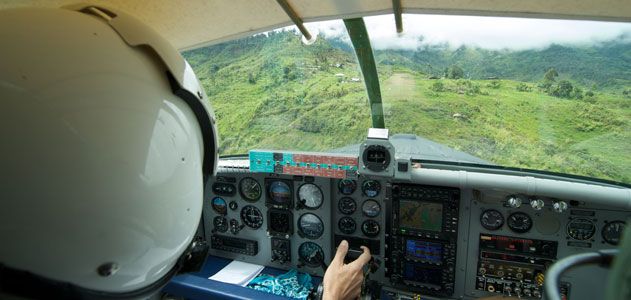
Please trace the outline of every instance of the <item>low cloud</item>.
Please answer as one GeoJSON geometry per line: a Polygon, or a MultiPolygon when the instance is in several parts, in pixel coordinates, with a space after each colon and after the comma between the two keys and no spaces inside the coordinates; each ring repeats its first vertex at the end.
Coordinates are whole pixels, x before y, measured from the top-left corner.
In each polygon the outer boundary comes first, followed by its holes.
{"type": "MultiPolygon", "coordinates": [[[[403,18],[403,27],[404,31],[401,35],[396,33],[393,15],[378,16],[365,18],[366,25],[371,38],[371,42],[374,49],[405,49],[412,50],[424,45],[448,45],[455,48],[463,45],[497,50],[501,49],[520,50],[539,48],[544,48],[552,44],[575,45],[591,45],[620,38],[624,38],[625,42],[631,42],[631,24],[625,23],[588,21],[487,17],[426,15],[411,15],[405,14],[403,18]]],[[[338,38],[350,42],[342,20],[310,23],[306,26],[314,31],[318,31],[327,38],[338,38]]]]}

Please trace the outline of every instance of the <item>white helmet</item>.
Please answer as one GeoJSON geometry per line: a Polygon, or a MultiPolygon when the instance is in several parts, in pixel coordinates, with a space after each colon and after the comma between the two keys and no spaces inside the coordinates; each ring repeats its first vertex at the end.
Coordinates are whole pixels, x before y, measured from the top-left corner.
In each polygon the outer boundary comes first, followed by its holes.
{"type": "Polygon", "coordinates": [[[217,161],[215,119],[203,89],[188,64],[172,46],[151,29],[124,13],[90,5],[82,5],[61,9],[16,9],[0,11],[0,155],[0,293],[13,289],[7,285],[22,284],[35,291],[41,283],[45,288],[63,287],[66,296],[85,294],[106,297],[135,297],[160,288],[181,266],[183,254],[190,250],[195,232],[200,222],[205,177],[213,175],[217,161]]]}

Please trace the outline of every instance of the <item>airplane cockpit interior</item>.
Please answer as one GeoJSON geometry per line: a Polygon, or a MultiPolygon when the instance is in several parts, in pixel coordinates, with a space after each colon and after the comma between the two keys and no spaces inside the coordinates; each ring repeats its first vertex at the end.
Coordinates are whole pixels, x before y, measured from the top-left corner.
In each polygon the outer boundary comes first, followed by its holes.
{"type": "MultiPolygon", "coordinates": [[[[185,240],[170,244],[191,245],[182,257],[196,262],[195,268],[161,283],[159,299],[322,299],[323,279],[344,240],[349,247],[342,260],[349,265],[368,250],[371,258],[363,265],[360,299],[486,299],[627,299],[631,296],[626,268],[631,252],[631,240],[624,239],[627,220],[631,217],[631,2],[618,0],[448,1],[406,0],[291,0],[89,1],[74,12],[109,23],[128,45],[149,45],[165,62],[166,70],[193,70],[203,90],[187,94],[186,77],[168,76],[170,86],[184,86],[184,93],[212,108],[210,121],[200,122],[200,149],[217,148],[216,161],[206,153],[203,180],[199,182],[199,212],[188,203],[162,207],[162,202],[137,214],[154,214],[157,210],[186,208],[195,228],[185,240]],[[118,15],[136,17],[172,45],[185,60],[184,68],[171,63],[171,53],[151,35],[129,29],[130,23],[118,15]]],[[[121,113],[110,116],[111,124],[81,106],[76,109],[98,125],[101,136],[86,136],[74,114],[59,116],[81,141],[75,148],[92,152],[115,139],[116,132],[132,132],[121,113]]],[[[172,163],[158,147],[179,145],[176,136],[137,150],[149,153],[136,177],[147,186],[160,186],[173,163],[185,164],[185,156],[172,163]]],[[[0,1],[0,27],[9,28],[12,9],[69,9],[76,1],[27,1],[0,1]]],[[[104,279],[127,275],[125,261],[115,261],[92,268],[104,279]]],[[[158,241],[157,232],[132,217],[134,236],[158,241]]],[[[160,112],[148,135],[181,121],[160,112]]],[[[1,73],[15,66],[0,59],[0,86],[20,85],[1,73]]],[[[176,233],[184,222],[180,217],[162,220],[176,233]]],[[[17,38],[0,28],[1,49],[17,38]]],[[[27,82],[48,75],[44,66],[40,73],[15,77],[27,82]]],[[[10,251],[0,252],[0,269],[11,265],[10,251]]],[[[198,185],[182,183],[177,192],[186,194],[198,185]]],[[[15,227],[2,220],[1,237],[15,227]]],[[[172,191],[160,188],[159,195],[181,199],[172,191]]],[[[47,244],[28,244],[47,253],[47,244]]],[[[91,234],[110,240],[109,234],[98,231],[91,234]]],[[[7,137],[17,133],[15,128],[0,132],[7,137]]],[[[37,93],[57,93],[44,85],[37,93]]],[[[186,116],[201,117],[194,106],[186,116]]],[[[4,221],[17,210],[0,213],[4,221]]],[[[35,177],[31,189],[36,189],[42,178],[35,177]]],[[[12,107],[7,99],[0,99],[2,107],[12,107]]],[[[96,218],[96,206],[85,214],[96,218]]],[[[94,43],[105,34],[93,32],[94,43]]],[[[116,111],[117,104],[100,108],[116,111]]],[[[124,278],[112,284],[127,286],[124,278]]],[[[106,164],[94,163],[92,171],[106,164]]],[[[0,282],[10,273],[0,273],[0,282]]],[[[53,250],[75,252],[63,247],[53,250]]],[[[8,119],[13,113],[3,109],[8,119]]]]}

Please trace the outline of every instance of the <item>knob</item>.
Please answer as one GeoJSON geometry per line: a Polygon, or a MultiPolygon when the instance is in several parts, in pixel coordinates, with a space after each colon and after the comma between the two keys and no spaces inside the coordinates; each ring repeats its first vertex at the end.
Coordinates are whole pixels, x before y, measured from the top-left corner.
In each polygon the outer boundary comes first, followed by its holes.
{"type": "Polygon", "coordinates": [[[562,213],[567,210],[568,206],[568,205],[566,202],[562,201],[558,201],[553,203],[553,208],[556,212],[561,213],[562,213]]]}
{"type": "Polygon", "coordinates": [[[520,197],[512,195],[507,200],[508,207],[509,206],[513,208],[519,208],[522,204],[523,201],[522,200],[520,197]]]}
{"type": "Polygon", "coordinates": [[[531,199],[530,202],[531,207],[535,210],[541,210],[544,206],[544,201],[540,199],[531,199]]]}

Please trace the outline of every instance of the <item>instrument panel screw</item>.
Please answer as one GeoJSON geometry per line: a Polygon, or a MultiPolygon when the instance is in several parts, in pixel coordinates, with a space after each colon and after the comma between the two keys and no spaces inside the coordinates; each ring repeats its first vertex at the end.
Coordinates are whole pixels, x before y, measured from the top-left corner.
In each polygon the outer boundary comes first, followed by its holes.
{"type": "Polygon", "coordinates": [[[111,262],[107,263],[105,263],[101,265],[97,268],[97,272],[100,276],[107,277],[112,275],[116,273],[119,269],[119,268],[118,264],[111,262]]]}

